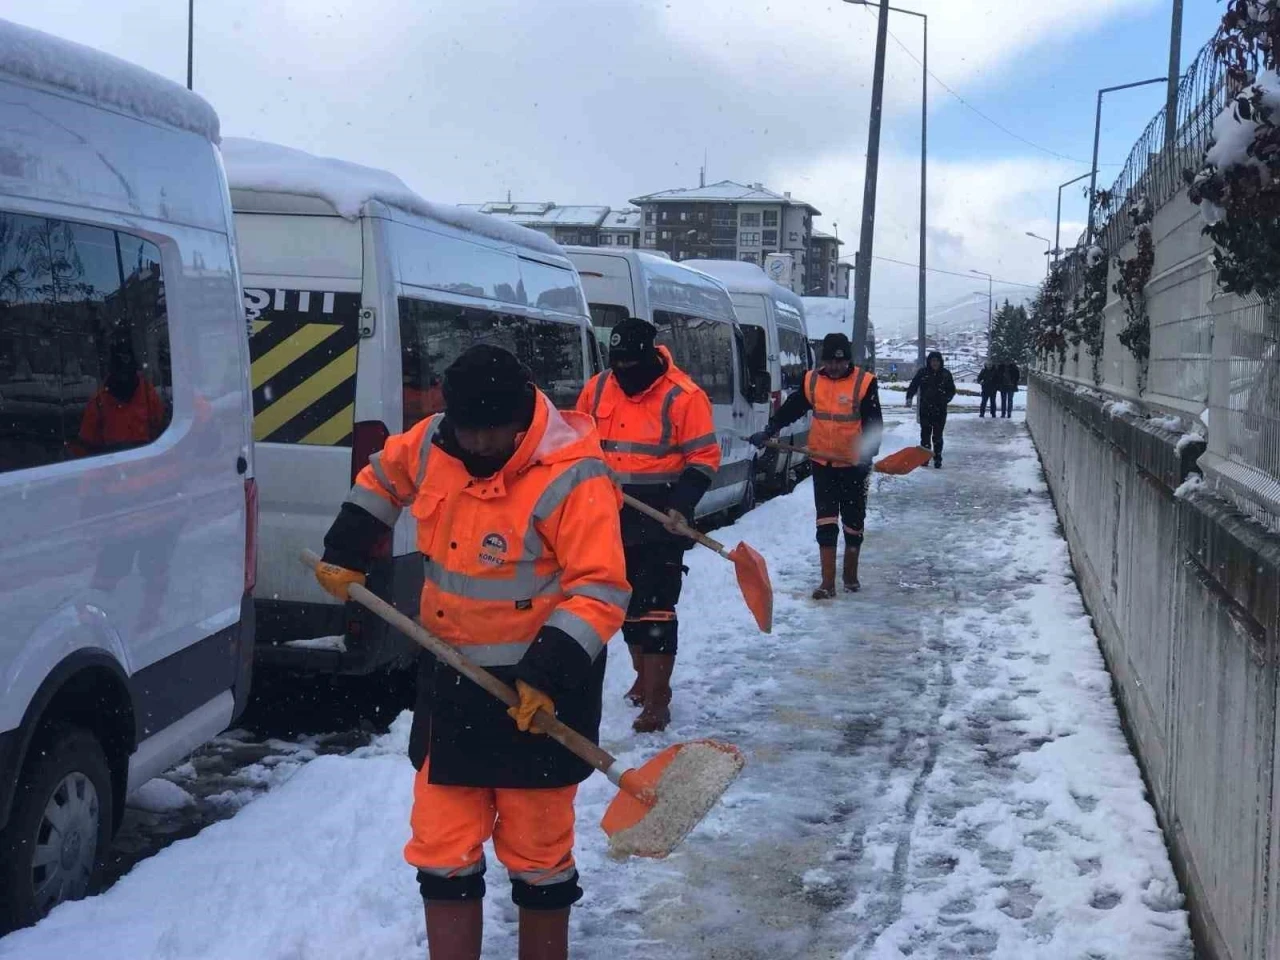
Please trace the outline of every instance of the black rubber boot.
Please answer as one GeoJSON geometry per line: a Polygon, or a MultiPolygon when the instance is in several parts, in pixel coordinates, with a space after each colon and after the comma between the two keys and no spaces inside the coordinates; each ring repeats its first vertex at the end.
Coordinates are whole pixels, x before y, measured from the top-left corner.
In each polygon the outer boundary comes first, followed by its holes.
{"type": "Polygon", "coordinates": [[[521,908],[519,912],[519,927],[518,960],[568,960],[568,934],[570,909],[552,910],[534,910],[521,908]]]}
{"type": "Polygon", "coordinates": [[[670,711],[669,707],[672,697],[670,682],[674,667],[675,656],[663,654],[644,654],[643,674],[645,683],[644,692],[644,708],[633,724],[633,730],[638,733],[657,732],[665,730],[670,721],[670,711]]]}
{"type": "Polygon", "coordinates": [[[624,696],[631,705],[637,707],[644,707],[644,679],[643,668],[644,662],[639,645],[627,644],[633,666],[636,672],[636,678],[632,686],[624,696]]]}
{"type": "Polygon", "coordinates": [[[835,579],[836,571],[836,547],[820,547],[821,583],[812,593],[813,600],[825,600],[834,598],[836,593],[835,579]]]}

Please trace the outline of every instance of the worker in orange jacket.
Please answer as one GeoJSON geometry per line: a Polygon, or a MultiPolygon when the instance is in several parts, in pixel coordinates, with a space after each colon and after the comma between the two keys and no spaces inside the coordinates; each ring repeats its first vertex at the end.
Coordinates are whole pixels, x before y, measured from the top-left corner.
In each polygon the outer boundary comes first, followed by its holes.
{"type": "Polygon", "coordinates": [[[813,416],[808,443],[813,469],[813,485],[822,580],[811,596],[821,601],[835,597],[836,556],[842,523],[845,543],[842,579],[846,592],[860,591],[859,558],[863,542],[871,462],[879,448],[883,422],[875,373],[853,365],[851,343],[843,333],[832,333],[823,338],[820,369],[806,373],[802,390],[794,392],[769,421],[765,429],[749,438],[758,447],[812,410],[813,416]]]}
{"type": "Polygon", "coordinates": [[[677,652],[678,626],[676,611],[684,574],[683,555],[692,542],[674,532],[675,524],[692,520],[697,504],[710,487],[721,461],[709,397],[675,364],[667,348],[655,346],[656,328],[644,320],[632,317],[614,326],[610,338],[610,369],[587,382],[576,408],[595,417],[607,463],[626,493],[668,514],[670,521],[664,526],[626,506],[622,511],[622,531],[628,577],[633,591],[623,630],[637,678],[626,696],[632,704],[644,708],[632,727],[638,732],[662,731],[670,723],[671,679],[677,652]]]}
{"type": "Polygon", "coordinates": [[[101,386],[90,399],[85,409],[77,436],[69,445],[73,454],[78,457],[92,456],[145,445],[157,439],[166,427],[169,419],[165,405],[155,387],[143,377],[132,343],[127,332],[122,331],[114,333],[110,341],[107,373],[101,386]]]}
{"type": "Polygon", "coordinates": [[[520,704],[509,711],[481,688],[424,653],[409,751],[417,772],[407,861],[418,869],[431,960],[472,960],[480,956],[486,841],[492,837],[497,858],[507,867],[519,913],[520,960],[561,960],[567,956],[569,906],[582,896],[572,850],[576,788],[592,769],[538,731],[535,713],[542,708],[594,741],[598,739],[607,640],[621,627],[629,597],[618,518],[619,499],[589,417],[557,411],[516,357],[498,347],[478,344],[467,351],[446,370],[443,387],[446,410],[389,439],[362,471],[327,536],[317,579],[333,595],[345,599],[350,584],[362,582],[372,548],[407,507],[414,520],[425,570],[419,618],[426,628],[519,690],[520,704]]]}

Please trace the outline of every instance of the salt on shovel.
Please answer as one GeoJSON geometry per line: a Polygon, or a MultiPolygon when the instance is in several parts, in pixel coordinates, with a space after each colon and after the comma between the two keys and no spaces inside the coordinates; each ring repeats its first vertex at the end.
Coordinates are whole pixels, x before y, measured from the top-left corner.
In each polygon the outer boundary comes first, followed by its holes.
{"type": "MultiPolygon", "coordinates": [[[[738,747],[711,740],[698,740],[670,746],[638,768],[624,768],[615,757],[545,711],[540,711],[534,721],[537,730],[553,739],[604,775],[621,790],[607,810],[600,826],[610,838],[610,855],[618,859],[634,856],[661,858],[669,854],[711,809],[743,769],[745,761],[738,747]]],[[[361,585],[352,584],[347,595],[509,706],[519,705],[517,692],[471,661],[458,648],[446,643],[361,585]]],[[[321,560],[313,551],[303,550],[300,560],[313,571],[321,560]]]]}

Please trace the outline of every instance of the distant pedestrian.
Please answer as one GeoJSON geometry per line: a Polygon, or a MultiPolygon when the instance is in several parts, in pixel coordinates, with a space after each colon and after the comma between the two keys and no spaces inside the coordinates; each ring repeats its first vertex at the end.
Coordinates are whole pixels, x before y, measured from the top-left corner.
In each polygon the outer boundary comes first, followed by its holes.
{"type": "Polygon", "coordinates": [[[1001,365],[999,381],[1001,397],[1002,414],[1003,418],[1011,418],[1014,404],[1014,397],[1020,383],[1021,372],[1016,363],[1011,361],[1001,365]]]}
{"type": "Polygon", "coordinates": [[[989,404],[992,418],[996,418],[997,412],[997,395],[1000,384],[1000,368],[989,359],[976,379],[981,387],[980,418],[984,417],[989,404]]]}
{"type": "Polygon", "coordinates": [[[928,355],[926,366],[918,371],[913,378],[906,393],[906,404],[909,408],[917,392],[920,397],[919,414],[918,418],[921,428],[921,446],[932,450],[934,467],[942,468],[943,437],[949,404],[956,394],[956,388],[951,372],[945,368],[942,353],[935,351],[928,355]]]}

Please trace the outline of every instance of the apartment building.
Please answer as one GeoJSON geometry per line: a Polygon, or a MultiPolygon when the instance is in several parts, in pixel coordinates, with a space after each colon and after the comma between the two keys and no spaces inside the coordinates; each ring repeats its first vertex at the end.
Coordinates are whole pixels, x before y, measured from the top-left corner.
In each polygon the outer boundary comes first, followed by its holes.
{"type": "Polygon", "coordinates": [[[806,288],[804,292],[804,296],[823,296],[832,297],[847,296],[847,270],[844,274],[846,282],[844,293],[840,293],[840,248],[844,243],[836,237],[821,231],[813,231],[810,247],[810,269],[806,288]]]}
{"type": "Polygon", "coordinates": [[[603,245],[634,245],[638,242],[640,215],[638,210],[627,208],[615,210],[606,205],[572,205],[560,206],[553,202],[514,202],[509,200],[488,202],[481,204],[459,204],[464,208],[487,214],[541,232],[559,244],[592,246],[603,245]]]}

